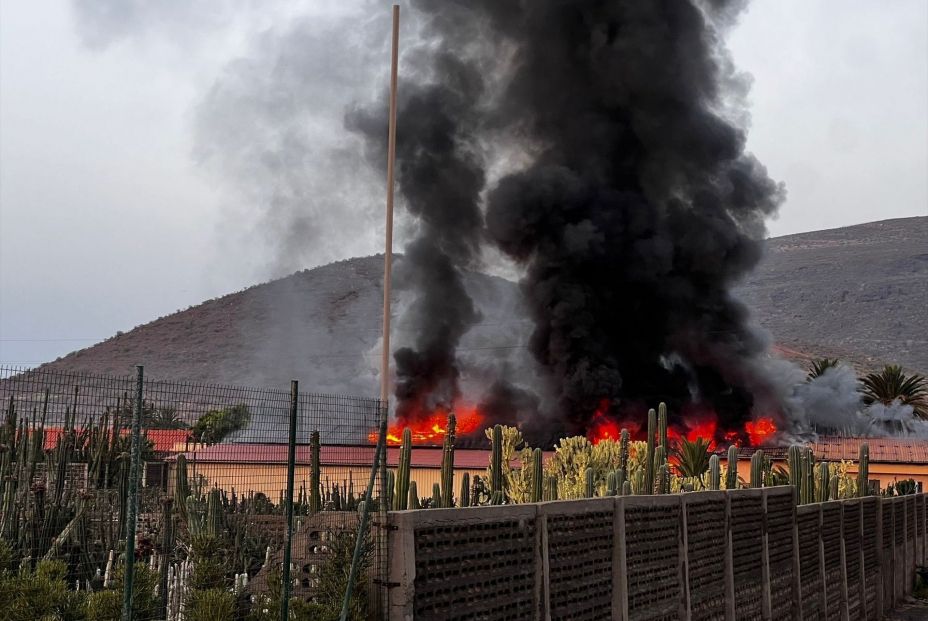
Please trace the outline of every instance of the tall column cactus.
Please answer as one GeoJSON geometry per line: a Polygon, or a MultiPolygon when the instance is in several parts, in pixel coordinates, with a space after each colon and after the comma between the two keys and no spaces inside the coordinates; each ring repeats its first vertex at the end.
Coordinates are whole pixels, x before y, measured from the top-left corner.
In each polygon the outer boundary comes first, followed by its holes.
{"type": "Polygon", "coordinates": [[[665,462],[670,455],[670,449],[668,441],[668,420],[667,407],[665,403],[661,401],[658,408],[658,422],[660,446],[663,448],[665,462]]]}
{"type": "Polygon", "coordinates": [[[546,477],[546,487],[544,495],[544,500],[551,501],[558,499],[558,484],[557,477],[553,475],[546,477]]]}
{"type": "Polygon", "coordinates": [[[788,468],[789,482],[795,489],[795,497],[797,503],[801,503],[802,491],[802,447],[795,445],[791,445],[788,450],[787,456],[788,468]]]}
{"type": "MultiPolygon", "coordinates": [[[[657,493],[664,493],[664,483],[663,479],[665,475],[664,471],[665,467],[664,461],[665,459],[664,448],[661,446],[657,446],[654,451],[653,464],[653,468],[656,478],[656,483],[657,493]]],[[[652,487],[645,493],[654,493],[654,487],[652,487]]]]}
{"type": "Polygon", "coordinates": [[[620,461],[619,468],[625,472],[628,472],[629,446],[629,441],[630,439],[628,429],[622,428],[620,434],[620,461]]]}
{"type": "Polygon", "coordinates": [[[544,476],[542,464],[542,452],[540,448],[535,448],[532,453],[533,458],[532,465],[532,483],[531,502],[540,502],[543,498],[543,478],[544,476]]]}
{"type": "Polygon", "coordinates": [[[606,496],[609,497],[617,495],[617,471],[611,471],[607,474],[606,485],[606,496]]]}
{"type": "Polygon", "coordinates": [[[414,481],[409,481],[408,492],[408,500],[407,504],[409,509],[420,509],[421,505],[418,498],[416,481],[412,480],[414,481]]]}
{"type": "Polygon", "coordinates": [[[492,436],[491,469],[491,501],[495,504],[502,504],[502,502],[496,503],[494,497],[498,494],[504,497],[504,481],[502,469],[502,452],[503,438],[501,425],[498,424],[493,427],[492,436]]]}
{"type": "Polygon", "coordinates": [[[466,472],[462,475],[461,486],[458,501],[460,507],[470,507],[470,474],[466,472]]]}
{"type": "Polygon", "coordinates": [[[310,438],[310,479],[309,502],[309,509],[312,514],[319,512],[322,508],[320,492],[321,487],[320,442],[320,435],[318,431],[312,431],[310,438]]]}
{"type": "Polygon", "coordinates": [[[398,466],[396,476],[396,490],[394,496],[394,510],[413,509],[409,502],[411,498],[410,491],[410,475],[411,453],[412,444],[411,431],[408,427],[403,430],[403,436],[399,454],[398,466]]]}
{"type": "Polygon", "coordinates": [[[447,420],[447,428],[443,443],[441,469],[441,501],[443,507],[453,507],[454,449],[455,436],[456,428],[456,418],[454,413],[449,413],[447,420]]]}
{"type": "Polygon", "coordinates": [[[763,486],[763,474],[764,454],[762,450],[757,449],[752,456],[751,461],[750,487],[755,488],[759,488],[763,486]]]}
{"type": "Polygon", "coordinates": [[[206,524],[206,532],[208,536],[214,539],[218,539],[222,531],[222,510],[220,496],[220,492],[217,488],[213,488],[209,493],[208,498],[206,524]]]}
{"type": "Polygon", "coordinates": [[[858,475],[857,483],[858,497],[864,497],[869,495],[869,447],[867,443],[861,443],[859,450],[858,475]]]}
{"type": "Polygon", "coordinates": [[[433,483],[431,505],[432,508],[442,508],[443,504],[442,491],[440,484],[436,482],[437,483],[433,483]]]}
{"type": "Polygon", "coordinates": [[[648,412],[647,431],[648,429],[646,456],[645,462],[644,485],[643,494],[653,494],[655,477],[655,436],[657,424],[657,416],[655,410],[651,409],[648,412]]]}
{"type": "Polygon", "coordinates": [[[585,498],[590,498],[594,497],[595,493],[594,486],[594,473],[592,468],[588,467],[584,473],[584,479],[585,485],[584,490],[585,494],[585,498]]]}
{"type": "Polygon", "coordinates": [[[827,502],[829,499],[830,486],[829,471],[829,467],[828,462],[824,461],[818,464],[819,473],[818,480],[818,502],[827,502]]]}
{"type": "Polygon", "coordinates": [[[186,500],[190,495],[190,491],[187,470],[187,462],[184,454],[179,454],[176,459],[175,474],[175,494],[177,501],[177,508],[180,516],[184,523],[187,523],[188,517],[186,500]]]}
{"type": "Polygon", "coordinates": [[[721,485],[720,457],[716,454],[714,454],[710,457],[709,464],[709,489],[714,490],[719,490],[721,485]]]}
{"type": "Polygon", "coordinates": [[[726,489],[733,490],[738,488],[738,447],[732,444],[728,449],[727,458],[726,489]]]}

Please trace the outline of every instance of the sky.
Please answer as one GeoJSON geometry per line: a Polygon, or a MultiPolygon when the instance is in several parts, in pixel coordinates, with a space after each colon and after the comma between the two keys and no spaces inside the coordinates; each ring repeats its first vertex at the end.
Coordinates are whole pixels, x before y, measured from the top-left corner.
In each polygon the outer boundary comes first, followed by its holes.
{"type": "MultiPolygon", "coordinates": [[[[381,250],[383,180],[364,165],[362,142],[341,127],[346,105],[373,99],[386,84],[389,2],[366,0],[283,2],[244,0],[165,0],[155,3],[119,0],[37,0],[0,3],[0,364],[35,365],[200,302],[297,270],[381,250]]],[[[922,0],[755,0],[728,36],[729,46],[737,67],[752,76],[748,147],[787,188],[787,200],[767,229],[774,236],[928,213],[928,4],[922,0]]],[[[415,46],[419,25],[413,10],[403,7],[403,46],[415,46]]],[[[399,209],[396,249],[401,250],[411,225],[399,209]]]]}

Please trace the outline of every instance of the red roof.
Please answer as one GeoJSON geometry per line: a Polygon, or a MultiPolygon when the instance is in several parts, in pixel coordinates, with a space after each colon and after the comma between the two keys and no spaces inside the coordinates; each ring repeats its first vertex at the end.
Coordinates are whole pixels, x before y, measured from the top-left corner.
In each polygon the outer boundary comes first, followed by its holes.
{"type": "MultiPolygon", "coordinates": [[[[869,461],[876,463],[893,463],[928,464],[928,440],[922,439],[874,438],[846,438],[825,436],[814,442],[805,443],[813,452],[817,460],[834,461],[848,460],[857,462],[859,455],[859,448],[862,443],[867,443],[869,448],[869,461]]],[[[787,447],[760,447],[766,454],[775,459],[786,459],[787,447]]],[[[742,447],[739,451],[739,459],[749,459],[758,447],[742,447]]]]}
{"type": "MultiPolygon", "coordinates": [[[[154,452],[171,452],[176,445],[185,442],[189,435],[189,431],[181,429],[152,429],[143,431],[144,435],[154,443],[154,452]]],[[[45,429],[44,444],[44,449],[52,449],[57,446],[59,439],[63,432],[62,427],[51,427],[45,429]]],[[[128,435],[129,430],[124,429],[120,432],[123,436],[128,435]]]]}
{"type": "MultiPolygon", "coordinates": [[[[283,444],[219,444],[183,453],[189,461],[194,459],[199,462],[256,463],[286,464],[288,446],[283,444]]],[[[320,446],[320,460],[323,465],[354,466],[370,466],[375,450],[374,446],[320,446]]],[[[454,462],[457,469],[484,469],[489,465],[490,450],[456,449],[454,462]]],[[[411,468],[441,468],[442,447],[414,447],[411,453],[412,459],[411,468]]],[[[310,463],[310,446],[301,445],[296,447],[296,464],[306,464],[310,463]]],[[[399,447],[387,447],[387,466],[395,467],[398,463],[399,447]]]]}

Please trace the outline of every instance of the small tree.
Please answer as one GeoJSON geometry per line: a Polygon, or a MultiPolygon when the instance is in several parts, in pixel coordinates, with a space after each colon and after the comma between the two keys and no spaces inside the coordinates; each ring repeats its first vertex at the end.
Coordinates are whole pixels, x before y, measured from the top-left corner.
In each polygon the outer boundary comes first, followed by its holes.
{"type": "Polygon", "coordinates": [[[698,478],[702,483],[704,474],[708,471],[711,455],[709,450],[710,446],[710,440],[703,438],[697,438],[692,442],[682,437],[680,443],[674,452],[678,460],[677,467],[683,477],[690,478],[698,478]]]}

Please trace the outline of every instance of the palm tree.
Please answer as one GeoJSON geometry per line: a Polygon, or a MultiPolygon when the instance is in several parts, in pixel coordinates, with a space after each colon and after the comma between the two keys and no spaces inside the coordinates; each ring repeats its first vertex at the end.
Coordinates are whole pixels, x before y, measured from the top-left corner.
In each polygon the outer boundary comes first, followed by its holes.
{"type": "Polygon", "coordinates": [[[711,442],[707,439],[699,438],[691,442],[685,438],[681,438],[680,444],[675,450],[678,462],[677,466],[682,476],[689,478],[698,478],[701,482],[703,475],[708,471],[711,454],[709,450],[711,442]]]}
{"type": "Polygon", "coordinates": [[[168,406],[157,408],[153,408],[149,411],[145,412],[145,427],[152,429],[184,429],[188,426],[177,413],[176,408],[168,406]]]}
{"type": "Polygon", "coordinates": [[[901,404],[911,406],[916,417],[923,419],[928,419],[928,382],[925,377],[917,374],[907,375],[899,365],[888,365],[878,373],[871,373],[861,379],[861,386],[860,390],[865,404],[881,403],[885,405],[889,405],[898,400],[901,404]]]}
{"type": "Polygon", "coordinates": [[[810,381],[823,375],[829,368],[835,368],[839,366],[839,360],[836,358],[823,357],[812,361],[808,370],[807,381],[810,381]]]}

